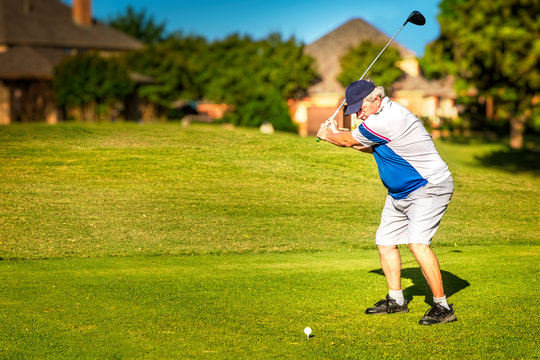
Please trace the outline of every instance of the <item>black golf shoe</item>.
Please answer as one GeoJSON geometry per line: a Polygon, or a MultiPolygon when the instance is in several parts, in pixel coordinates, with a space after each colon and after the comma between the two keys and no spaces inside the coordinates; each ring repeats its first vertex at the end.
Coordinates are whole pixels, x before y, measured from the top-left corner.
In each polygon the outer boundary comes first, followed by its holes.
{"type": "Polygon", "coordinates": [[[457,321],[457,317],[455,316],[452,305],[450,305],[450,310],[441,305],[437,304],[433,304],[432,308],[425,313],[424,317],[420,320],[419,324],[424,325],[430,325],[441,324],[450,322],[457,321]]]}
{"type": "Polygon", "coordinates": [[[372,307],[366,309],[365,313],[369,315],[380,314],[403,313],[409,313],[408,305],[408,301],[406,299],[403,305],[398,305],[396,301],[387,294],[386,299],[383,299],[378,302],[372,307]]]}

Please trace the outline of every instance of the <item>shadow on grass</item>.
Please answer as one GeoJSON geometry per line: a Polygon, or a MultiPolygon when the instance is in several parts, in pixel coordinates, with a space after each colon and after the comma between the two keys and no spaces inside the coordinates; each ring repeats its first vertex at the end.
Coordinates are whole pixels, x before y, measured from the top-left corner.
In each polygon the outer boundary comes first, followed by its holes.
{"type": "Polygon", "coordinates": [[[508,148],[510,149],[495,152],[475,158],[483,165],[489,167],[494,167],[506,171],[514,173],[519,172],[530,172],[535,176],[540,176],[540,151],[531,150],[529,149],[516,150],[508,148]]]}
{"type": "MultiPolygon", "coordinates": [[[[422,273],[420,268],[407,268],[401,270],[402,278],[412,279],[413,285],[408,287],[403,290],[404,297],[407,299],[413,299],[414,296],[425,296],[425,302],[430,305],[432,304],[432,293],[422,273]]],[[[441,270],[445,293],[446,297],[449,298],[453,295],[466,287],[471,286],[469,282],[447,271],[441,270]]],[[[369,272],[384,276],[382,269],[376,269],[369,272]]]]}
{"type": "MultiPolygon", "coordinates": [[[[484,155],[475,157],[483,166],[501,169],[501,170],[514,173],[521,172],[528,172],[536,176],[540,176],[540,137],[536,135],[525,135],[524,140],[524,145],[523,149],[512,149],[507,145],[506,149],[497,151],[484,155]]],[[[478,134],[475,136],[453,136],[445,138],[441,138],[442,142],[465,145],[503,144],[508,144],[508,139],[501,138],[494,133],[487,132],[483,134],[478,134]]]]}

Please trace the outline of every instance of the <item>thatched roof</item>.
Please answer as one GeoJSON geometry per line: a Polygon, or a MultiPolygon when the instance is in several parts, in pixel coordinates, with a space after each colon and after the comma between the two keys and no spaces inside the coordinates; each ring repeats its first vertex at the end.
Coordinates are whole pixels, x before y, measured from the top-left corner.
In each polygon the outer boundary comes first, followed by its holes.
{"type": "Polygon", "coordinates": [[[415,76],[405,75],[405,76],[393,84],[392,88],[394,92],[404,91],[402,92],[411,91],[422,91],[426,95],[431,96],[435,96],[443,98],[449,98],[456,99],[456,93],[453,86],[454,80],[451,76],[438,80],[428,80],[421,76],[415,76]]]}
{"type": "Polygon", "coordinates": [[[4,51],[0,53],[0,79],[10,80],[23,79],[52,79],[54,67],[64,58],[71,54],[71,49],[110,51],[134,50],[142,48],[142,43],[135,39],[117,30],[96,22],[89,25],[77,25],[72,17],[71,8],[58,0],[0,0],[0,45],[5,46],[4,51]]]}
{"type": "MultiPolygon", "coordinates": [[[[322,81],[316,84],[309,89],[310,94],[326,92],[343,92],[343,87],[335,80],[341,71],[340,58],[346,54],[350,48],[358,46],[361,42],[369,40],[374,43],[380,43],[385,44],[391,39],[373,26],[361,19],[352,19],[331,32],[305,47],[306,54],[311,55],[317,62],[318,71],[322,78],[322,81]]],[[[407,49],[394,40],[390,46],[396,48],[400,53],[401,57],[405,58],[410,57],[416,57],[413,51],[407,49]]]]}
{"type": "Polygon", "coordinates": [[[21,79],[41,79],[50,80],[53,76],[53,69],[66,55],[61,49],[41,48],[35,47],[22,46],[12,48],[7,51],[0,54],[0,79],[12,80],[21,79]]]}
{"type": "Polygon", "coordinates": [[[128,50],[142,48],[142,44],[135,39],[119,31],[95,21],[91,26],[78,25],[73,21],[71,8],[59,0],[0,0],[0,44],[11,46],[17,45],[66,48],[78,48],[108,50],[128,50]]]}

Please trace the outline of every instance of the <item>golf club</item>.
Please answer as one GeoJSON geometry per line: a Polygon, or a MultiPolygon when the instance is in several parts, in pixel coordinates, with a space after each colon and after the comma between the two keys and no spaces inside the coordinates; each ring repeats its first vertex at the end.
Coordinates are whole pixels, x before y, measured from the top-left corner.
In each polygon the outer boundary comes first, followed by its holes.
{"type": "MultiPolygon", "coordinates": [[[[418,11],[412,11],[406,20],[401,27],[396,33],[388,42],[373,61],[358,80],[362,80],[367,73],[378,59],[381,55],[394,39],[409,22],[414,24],[420,26],[424,25],[426,21],[424,16],[418,11]]],[[[332,116],[327,121],[333,122],[335,118],[345,103],[347,99],[344,99],[338,108],[332,116]]],[[[321,141],[318,138],[317,141],[321,141]]]]}

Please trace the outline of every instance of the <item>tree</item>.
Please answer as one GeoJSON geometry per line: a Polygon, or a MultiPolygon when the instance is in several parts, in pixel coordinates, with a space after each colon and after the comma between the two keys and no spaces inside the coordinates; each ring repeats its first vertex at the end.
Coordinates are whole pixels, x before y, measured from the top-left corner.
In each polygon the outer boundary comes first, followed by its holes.
{"type": "Polygon", "coordinates": [[[111,26],[147,44],[155,44],[164,40],[166,22],[157,23],[152,16],[148,16],[145,10],[143,9],[138,12],[131,6],[126,7],[125,15],[120,13],[115,16],[108,19],[107,23],[111,26]]]}
{"type": "MultiPolygon", "coordinates": [[[[374,44],[369,41],[364,41],[359,46],[352,48],[340,59],[342,71],[337,78],[342,86],[346,87],[352,82],[356,81],[365,71],[383,48],[386,44],[374,44]]],[[[377,67],[372,67],[365,78],[371,78],[376,84],[390,88],[393,83],[402,76],[403,71],[395,65],[401,60],[398,50],[388,47],[383,54],[377,61],[377,67]]]]}
{"type": "Polygon", "coordinates": [[[248,36],[242,37],[234,33],[221,41],[217,41],[210,45],[207,53],[202,59],[205,71],[201,72],[200,82],[204,87],[204,96],[211,100],[227,103],[232,106],[232,111],[227,116],[227,120],[239,125],[250,126],[258,126],[265,122],[272,123],[277,130],[293,131],[294,127],[288,112],[287,102],[288,98],[299,98],[303,96],[316,77],[313,63],[313,59],[303,54],[303,45],[296,42],[294,38],[284,41],[279,34],[272,34],[263,40],[255,41],[248,36]]]}
{"type": "Polygon", "coordinates": [[[457,0],[443,0],[440,5],[440,13],[438,17],[441,28],[441,35],[435,42],[429,45],[422,63],[423,69],[431,76],[439,76],[443,74],[453,74],[459,79],[458,92],[463,95],[467,89],[473,88],[482,96],[493,100],[495,116],[508,122],[510,126],[510,144],[512,148],[521,148],[523,144],[523,134],[527,125],[538,128],[540,124],[538,105],[540,94],[540,16],[540,2],[536,0],[477,0],[473,1],[457,0]]]}
{"type": "Polygon", "coordinates": [[[92,120],[90,116],[94,118],[104,113],[104,107],[110,106],[115,102],[123,100],[133,89],[134,84],[130,79],[127,70],[117,58],[105,58],[93,53],[88,53],[66,58],[54,69],[53,87],[57,103],[60,107],[77,107],[82,108],[83,120],[92,120]]]}
{"type": "Polygon", "coordinates": [[[143,85],[139,89],[139,96],[163,108],[170,108],[172,102],[179,99],[192,100],[197,100],[203,97],[203,90],[200,81],[201,74],[206,71],[203,59],[208,51],[208,44],[204,38],[197,36],[183,36],[179,33],[160,43],[149,45],[141,50],[124,54],[124,60],[127,67],[132,71],[156,78],[156,84],[143,85]]]}
{"type": "Polygon", "coordinates": [[[293,38],[284,41],[279,34],[272,34],[265,38],[257,41],[248,36],[231,35],[222,40],[209,43],[203,38],[196,36],[187,36],[177,33],[160,43],[147,46],[142,50],[126,55],[125,60],[130,70],[153,77],[157,80],[156,84],[140,86],[139,92],[140,96],[166,109],[176,100],[196,100],[203,99],[230,104],[230,110],[226,115],[225,120],[237,125],[248,126],[258,126],[265,122],[271,122],[277,130],[291,131],[295,128],[288,112],[287,100],[291,98],[302,98],[316,77],[313,59],[303,54],[303,46],[293,38]]]}

